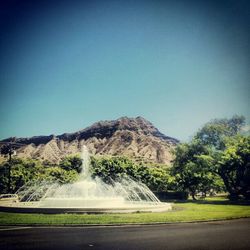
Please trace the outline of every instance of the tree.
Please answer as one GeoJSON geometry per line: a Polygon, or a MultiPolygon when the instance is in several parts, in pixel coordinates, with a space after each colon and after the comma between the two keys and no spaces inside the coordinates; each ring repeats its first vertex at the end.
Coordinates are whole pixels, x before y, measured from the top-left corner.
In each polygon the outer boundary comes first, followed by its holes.
{"type": "Polygon", "coordinates": [[[14,152],[13,148],[11,144],[3,144],[0,149],[0,153],[4,155],[8,155],[9,157],[8,162],[9,163],[4,166],[8,167],[8,192],[10,193],[12,191],[11,188],[11,175],[12,159],[12,155],[14,152]]]}
{"type": "Polygon", "coordinates": [[[37,176],[38,172],[38,162],[34,160],[25,159],[20,159],[13,157],[11,161],[11,177],[10,182],[9,184],[8,178],[9,162],[3,162],[0,166],[1,171],[0,172],[0,181],[1,185],[0,188],[0,192],[1,192],[5,193],[10,191],[9,190],[8,186],[10,185],[10,190],[13,192],[17,191],[19,188],[29,181],[33,179],[37,176]]]}
{"type": "Polygon", "coordinates": [[[242,116],[234,116],[230,119],[216,119],[204,125],[197,133],[189,144],[184,144],[177,147],[176,156],[173,171],[175,174],[180,186],[185,189],[189,189],[193,197],[195,190],[198,191],[206,192],[212,189],[218,190],[223,189],[221,182],[222,179],[226,189],[229,193],[231,199],[236,199],[241,196],[249,198],[249,172],[249,137],[245,137],[239,133],[245,122],[245,118],[242,116]]]}
{"type": "Polygon", "coordinates": [[[70,155],[72,156],[67,156],[60,162],[59,166],[63,169],[67,171],[72,170],[74,170],[78,172],[79,174],[82,170],[82,158],[81,160],[80,156],[76,155],[70,155]]]}
{"type": "Polygon", "coordinates": [[[104,181],[108,183],[111,179],[114,180],[118,179],[124,175],[128,174],[128,175],[132,177],[136,177],[136,168],[137,168],[136,164],[132,161],[125,157],[106,157],[96,158],[92,157],[91,159],[91,163],[93,171],[92,173],[93,177],[97,176],[99,177],[104,181]]]}
{"type": "Polygon", "coordinates": [[[43,179],[43,180],[45,179],[49,181],[56,181],[61,184],[70,183],[77,180],[78,176],[78,174],[76,170],[66,170],[59,167],[53,167],[46,169],[45,175],[43,179]]]}
{"type": "MultiPolygon", "coordinates": [[[[78,176],[78,172],[74,169],[64,169],[58,166],[50,166],[52,165],[47,166],[43,164],[37,160],[27,159],[22,159],[14,157],[12,159],[11,176],[10,187],[12,192],[16,192],[19,188],[28,183],[33,181],[38,183],[45,180],[52,181],[56,181],[60,183],[68,183],[77,180],[78,176]]],[[[9,184],[8,180],[9,162],[5,161],[0,164],[0,193],[5,193],[9,192],[8,185],[9,184]]]]}
{"type": "Polygon", "coordinates": [[[215,182],[215,179],[213,175],[210,171],[210,168],[213,162],[210,152],[209,148],[198,141],[194,139],[191,143],[187,143],[181,144],[176,147],[175,154],[175,158],[172,170],[172,175],[175,176],[178,188],[184,191],[188,191],[191,195],[194,200],[196,199],[195,197],[198,192],[202,192],[205,194],[212,189],[216,189],[218,188],[215,182]]]}
{"type": "Polygon", "coordinates": [[[172,185],[173,179],[170,175],[170,170],[165,166],[153,166],[155,167],[148,166],[142,163],[141,164],[137,164],[132,161],[126,157],[110,157],[94,158],[93,156],[91,161],[93,172],[93,177],[97,176],[101,178],[104,182],[109,183],[111,179],[115,181],[120,179],[122,177],[128,176],[131,178],[141,182],[148,186],[151,190],[156,191],[165,191],[172,185]]]}
{"type": "Polygon", "coordinates": [[[224,181],[226,188],[230,195],[230,199],[237,199],[241,196],[247,199],[250,199],[250,136],[246,137],[241,135],[240,135],[226,139],[226,149],[220,153],[218,158],[217,169],[218,173],[224,181]]]}
{"type": "Polygon", "coordinates": [[[203,144],[208,146],[213,147],[218,150],[222,150],[225,148],[225,144],[224,139],[227,137],[236,135],[241,129],[245,123],[245,117],[236,115],[229,119],[216,119],[209,122],[202,127],[196,134],[194,138],[199,141],[203,144]]]}
{"type": "Polygon", "coordinates": [[[9,191],[8,188],[9,185],[7,184],[9,183],[8,178],[8,172],[9,166],[7,162],[4,162],[0,164],[0,193],[7,193],[9,191]]]}
{"type": "Polygon", "coordinates": [[[246,179],[249,180],[249,162],[249,137],[244,136],[240,135],[241,129],[245,123],[245,119],[243,116],[239,116],[235,115],[230,119],[217,119],[212,121],[208,123],[196,134],[195,138],[205,145],[211,148],[211,153],[214,163],[210,166],[210,171],[213,172],[221,177],[229,194],[230,199],[237,199],[241,196],[249,199],[249,187],[246,183],[246,179]]]}

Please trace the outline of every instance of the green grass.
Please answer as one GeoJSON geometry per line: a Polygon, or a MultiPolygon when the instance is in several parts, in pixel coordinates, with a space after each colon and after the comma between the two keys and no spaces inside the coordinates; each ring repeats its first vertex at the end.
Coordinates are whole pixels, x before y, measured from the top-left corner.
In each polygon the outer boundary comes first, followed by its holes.
{"type": "Polygon", "coordinates": [[[184,203],[178,202],[173,203],[173,210],[171,211],[159,213],[143,213],[121,214],[59,214],[55,215],[35,214],[1,213],[0,214],[0,225],[67,225],[100,224],[112,224],[155,223],[187,222],[194,221],[202,221],[213,220],[228,219],[250,217],[250,206],[247,204],[233,204],[223,198],[215,198],[195,202],[191,201],[183,202],[184,203]]]}

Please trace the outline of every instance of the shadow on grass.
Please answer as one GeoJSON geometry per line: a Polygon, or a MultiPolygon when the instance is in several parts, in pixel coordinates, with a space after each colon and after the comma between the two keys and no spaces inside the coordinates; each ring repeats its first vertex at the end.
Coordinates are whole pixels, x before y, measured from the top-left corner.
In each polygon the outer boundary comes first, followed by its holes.
{"type": "Polygon", "coordinates": [[[181,203],[185,203],[202,204],[221,205],[243,205],[248,206],[250,205],[250,201],[244,200],[233,201],[227,200],[201,200],[197,199],[199,200],[167,200],[163,202],[177,203],[176,204],[181,203]]]}

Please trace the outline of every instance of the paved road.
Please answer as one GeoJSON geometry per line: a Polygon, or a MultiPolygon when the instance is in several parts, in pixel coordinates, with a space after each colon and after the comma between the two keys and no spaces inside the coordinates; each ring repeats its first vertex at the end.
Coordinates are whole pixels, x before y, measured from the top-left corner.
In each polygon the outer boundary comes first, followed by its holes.
{"type": "Polygon", "coordinates": [[[11,249],[30,249],[34,250],[39,249],[58,249],[62,250],[67,249],[71,250],[80,249],[138,249],[148,249],[152,250],[163,249],[168,249],[172,250],[179,249],[187,249],[191,250],[200,249],[211,249],[215,250],[220,249],[240,249],[238,250],[250,249],[250,219],[242,219],[238,220],[218,222],[200,223],[189,223],[164,225],[142,226],[110,227],[27,227],[0,227],[0,250],[11,249]]]}

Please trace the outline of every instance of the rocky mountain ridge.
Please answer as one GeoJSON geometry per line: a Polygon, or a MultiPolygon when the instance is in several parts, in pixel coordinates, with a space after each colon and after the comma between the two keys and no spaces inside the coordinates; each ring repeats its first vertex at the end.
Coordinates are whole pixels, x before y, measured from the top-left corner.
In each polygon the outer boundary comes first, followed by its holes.
{"type": "Polygon", "coordinates": [[[12,137],[1,141],[4,142],[14,142],[24,144],[16,151],[20,157],[35,158],[48,161],[53,163],[57,163],[64,157],[69,154],[74,154],[79,153],[83,145],[87,146],[91,154],[98,155],[124,155],[138,160],[139,159],[149,162],[162,163],[169,164],[173,158],[171,151],[174,146],[178,143],[177,139],[164,135],[148,121],[142,117],[130,118],[126,117],[122,117],[116,120],[96,122],[91,126],[74,133],[65,133],[61,135],[40,136],[36,136],[28,138],[20,138],[12,137]]]}

